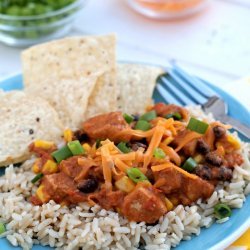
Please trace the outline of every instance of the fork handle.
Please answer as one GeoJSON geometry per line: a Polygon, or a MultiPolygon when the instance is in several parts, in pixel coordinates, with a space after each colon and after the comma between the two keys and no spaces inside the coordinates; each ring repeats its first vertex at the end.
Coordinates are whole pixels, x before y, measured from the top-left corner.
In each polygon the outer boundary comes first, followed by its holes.
{"type": "Polygon", "coordinates": [[[216,118],[219,118],[217,119],[224,123],[227,123],[233,126],[234,129],[237,130],[237,131],[248,139],[250,139],[250,128],[247,126],[238,121],[231,117],[226,115],[222,115],[216,118]]]}

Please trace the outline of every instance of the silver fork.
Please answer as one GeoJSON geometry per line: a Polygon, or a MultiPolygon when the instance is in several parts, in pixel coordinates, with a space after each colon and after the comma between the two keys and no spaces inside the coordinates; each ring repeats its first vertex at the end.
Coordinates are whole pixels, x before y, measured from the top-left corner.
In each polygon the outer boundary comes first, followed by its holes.
{"type": "Polygon", "coordinates": [[[238,131],[242,135],[249,140],[250,138],[250,128],[237,120],[227,115],[228,109],[227,105],[219,95],[206,84],[202,81],[197,78],[191,76],[183,70],[178,66],[174,64],[171,69],[168,69],[166,74],[161,75],[158,79],[156,88],[164,100],[168,103],[172,103],[183,106],[190,105],[201,105],[201,106],[205,113],[212,113],[214,117],[224,123],[232,125],[234,129],[238,131]]]}

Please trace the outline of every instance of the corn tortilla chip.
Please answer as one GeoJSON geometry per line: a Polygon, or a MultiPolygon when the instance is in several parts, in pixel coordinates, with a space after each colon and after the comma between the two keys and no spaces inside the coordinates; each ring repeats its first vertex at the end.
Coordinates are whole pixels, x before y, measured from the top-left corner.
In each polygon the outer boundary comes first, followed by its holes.
{"type": "Polygon", "coordinates": [[[136,64],[118,64],[117,69],[117,100],[118,110],[130,114],[139,113],[143,113],[148,105],[152,105],[152,96],[153,92],[156,82],[158,76],[163,73],[163,69],[159,67],[155,67],[151,66],[136,64]]]}
{"type": "Polygon", "coordinates": [[[24,92],[18,91],[13,91],[9,92],[0,92],[1,99],[0,100],[0,121],[1,119],[0,128],[0,166],[4,166],[13,163],[21,162],[29,158],[30,154],[28,148],[29,144],[36,139],[51,140],[56,142],[60,142],[63,128],[56,111],[44,100],[38,97],[28,97],[24,92]]]}
{"type": "Polygon", "coordinates": [[[47,100],[56,110],[65,127],[73,129],[79,128],[84,116],[90,96],[93,91],[98,79],[105,85],[112,83],[113,85],[115,62],[115,35],[107,35],[105,36],[72,37],[47,43],[33,47],[23,52],[22,57],[25,88],[26,92],[34,96],[39,96],[47,100]]]}
{"type": "Polygon", "coordinates": [[[115,72],[112,74],[106,74],[99,78],[93,91],[90,97],[84,118],[86,119],[88,118],[96,115],[105,113],[115,111],[117,107],[117,101],[116,94],[117,90],[115,72]]]}

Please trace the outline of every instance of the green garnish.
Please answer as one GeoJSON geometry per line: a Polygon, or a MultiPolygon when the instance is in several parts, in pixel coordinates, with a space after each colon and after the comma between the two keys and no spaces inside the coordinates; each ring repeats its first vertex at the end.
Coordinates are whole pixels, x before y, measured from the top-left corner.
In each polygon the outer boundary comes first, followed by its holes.
{"type": "Polygon", "coordinates": [[[69,143],[67,145],[69,149],[73,155],[80,155],[84,153],[85,151],[84,149],[78,140],[74,140],[76,141],[67,142],[69,143]]]}
{"type": "Polygon", "coordinates": [[[97,150],[101,145],[101,141],[103,141],[101,139],[97,139],[96,142],[96,146],[97,150]]]}
{"type": "Polygon", "coordinates": [[[136,183],[146,180],[148,180],[146,176],[139,170],[141,169],[135,168],[130,168],[127,170],[127,174],[130,179],[136,183]]]}
{"type": "Polygon", "coordinates": [[[142,115],[139,119],[139,120],[150,121],[156,118],[157,116],[156,112],[157,111],[154,110],[150,111],[142,115]]]}
{"type": "Polygon", "coordinates": [[[155,148],[153,154],[155,158],[160,159],[164,159],[166,155],[164,151],[160,148],[155,148]]]}
{"type": "Polygon", "coordinates": [[[175,120],[181,120],[182,119],[182,115],[180,113],[176,112],[168,114],[164,117],[167,119],[172,118],[175,120]]]}
{"type": "Polygon", "coordinates": [[[61,161],[66,159],[74,155],[72,153],[66,144],[65,146],[55,151],[51,154],[53,157],[57,162],[58,163],[62,162],[61,161]]]}
{"type": "Polygon", "coordinates": [[[146,121],[142,120],[139,120],[136,124],[135,129],[138,130],[146,131],[150,129],[151,127],[150,123],[146,121]]]}
{"type": "Polygon", "coordinates": [[[128,153],[132,151],[131,150],[127,145],[125,142],[120,142],[117,146],[120,151],[124,153],[128,153]]]}
{"type": "Polygon", "coordinates": [[[216,218],[218,219],[222,219],[228,217],[230,217],[232,213],[232,212],[231,208],[227,205],[222,203],[219,203],[215,205],[214,208],[214,213],[216,218]]]}
{"type": "Polygon", "coordinates": [[[188,172],[192,173],[196,167],[197,166],[197,162],[191,157],[189,157],[185,162],[182,167],[182,168],[188,172]]]}
{"type": "Polygon", "coordinates": [[[126,114],[128,113],[124,113],[123,116],[127,123],[130,124],[133,120],[134,122],[134,117],[131,117],[133,116],[126,114]]]}
{"type": "Polygon", "coordinates": [[[191,130],[201,134],[205,134],[209,126],[208,124],[204,122],[192,117],[192,119],[191,117],[187,126],[187,128],[191,130]]]}
{"type": "Polygon", "coordinates": [[[2,234],[6,231],[5,224],[1,222],[0,223],[0,236],[2,234]]]}
{"type": "Polygon", "coordinates": [[[44,175],[42,174],[44,173],[38,173],[31,181],[33,184],[40,180],[44,175]]]}

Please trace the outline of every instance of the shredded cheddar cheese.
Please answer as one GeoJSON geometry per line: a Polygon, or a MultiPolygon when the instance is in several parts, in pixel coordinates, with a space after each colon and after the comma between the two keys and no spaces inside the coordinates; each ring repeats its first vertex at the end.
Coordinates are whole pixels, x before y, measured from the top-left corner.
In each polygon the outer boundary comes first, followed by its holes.
{"type": "Polygon", "coordinates": [[[153,156],[153,153],[154,149],[158,147],[161,141],[163,135],[165,131],[165,128],[159,125],[155,127],[155,129],[154,133],[150,142],[147,150],[144,156],[144,161],[143,168],[147,168],[153,156]]]}
{"type": "Polygon", "coordinates": [[[153,172],[155,172],[163,170],[171,167],[178,171],[179,172],[183,174],[187,177],[194,179],[199,178],[195,175],[191,174],[179,167],[170,162],[167,163],[159,165],[152,166],[151,168],[153,172]]]}

